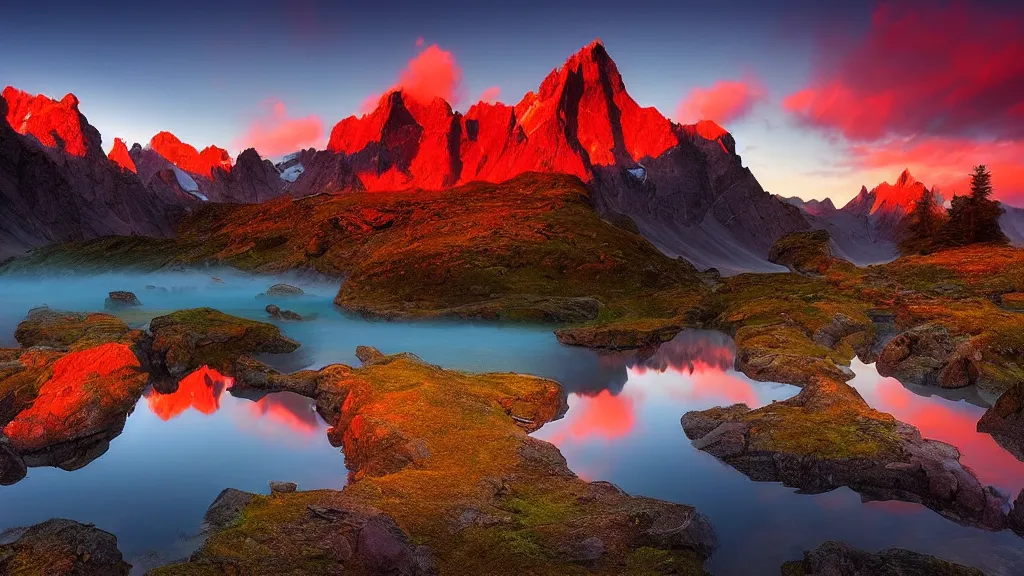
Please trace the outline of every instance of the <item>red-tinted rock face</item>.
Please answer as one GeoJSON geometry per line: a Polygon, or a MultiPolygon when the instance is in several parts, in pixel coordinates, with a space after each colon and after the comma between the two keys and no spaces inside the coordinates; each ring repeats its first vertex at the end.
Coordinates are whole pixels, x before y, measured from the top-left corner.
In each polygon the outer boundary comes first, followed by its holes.
{"type": "Polygon", "coordinates": [[[76,96],[69,93],[59,101],[40,95],[31,95],[8,85],[3,92],[3,97],[7,102],[8,107],[6,118],[9,125],[20,134],[33,136],[47,147],[56,148],[63,146],[64,151],[75,156],[84,157],[91,146],[97,146],[98,142],[91,142],[84,127],[87,124],[78,109],[79,102],[76,96]]]}
{"type": "Polygon", "coordinates": [[[119,138],[115,138],[114,145],[107,157],[124,170],[136,173],[137,171],[136,167],[123,140],[119,138]]]}
{"type": "Polygon", "coordinates": [[[215,169],[220,168],[229,173],[232,167],[231,160],[226,150],[211,145],[199,152],[196,148],[186,143],[181,142],[178,138],[169,132],[164,131],[155,135],[150,142],[150,148],[158,153],[173,164],[184,171],[212,178],[215,169]]]}
{"type": "Polygon", "coordinates": [[[3,429],[12,445],[19,453],[25,454],[43,450],[56,444],[90,437],[120,426],[141,395],[148,378],[130,347],[120,343],[110,343],[65,355],[55,363],[52,376],[40,389],[38,396],[30,408],[23,411],[3,429]]]}

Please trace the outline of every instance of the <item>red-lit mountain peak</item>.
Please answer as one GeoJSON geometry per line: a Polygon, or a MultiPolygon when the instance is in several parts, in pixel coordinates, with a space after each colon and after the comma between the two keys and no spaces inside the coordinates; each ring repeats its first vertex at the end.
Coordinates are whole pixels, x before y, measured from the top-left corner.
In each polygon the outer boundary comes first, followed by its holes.
{"type": "Polygon", "coordinates": [[[561,170],[583,177],[568,156],[571,148],[577,148],[590,166],[627,165],[646,157],[655,157],[679,143],[670,122],[653,108],[642,108],[629,96],[617,67],[599,40],[595,40],[568,59],[562,67],[551,72],[536,93],[528,93],[516,107],[516,115],[525,135],[557,155],[554,163],[570,169],[561,170]]]}
{"type": "Polygon", "coordinates": [[[126,171],[137,173],[135,164],[131,157],[124,141],[120,138],[115,138],[113,147],[108,155],[109,159],[126,171]]]}
{"type": "Polygon", "coordinates": [[[99,134],[95,130],[89,131],[88,123],[78,110],[79,100],[74,94],[68,94],[58,101],[43,95],[32,95],[8,85],[2,94],[8,106],[6,121],[20,134],[30,134],[46,146],[58,149],[63,142],[63,148],[67,153],[80,157],[85,156],[90,149],[99,147],[99,134]]]}
{"type": "Polygon", "coordinates": [[[226,150],[212,145],[207,147],[200,153],[195,147],[183,142],[170,132],[162,131],[154,136],[150,142],[150,147],[166,159],[182,170],[207,177],[212,178],[215,167],[230,172],[232,166],[230,157],[226,150]]]}
{"type": "Polygon", "coordinates": [[[910,174],[909,169],[905,169],[898,178],[895,183],[891,185],[887,182],[882,183],[872,190],[874,196],[871,213],[882,211],[890,211],[898,208],[905,212],[909,212],[915,203],[922,195],[926,188],[924,184],[918,181],[910,174]]]}

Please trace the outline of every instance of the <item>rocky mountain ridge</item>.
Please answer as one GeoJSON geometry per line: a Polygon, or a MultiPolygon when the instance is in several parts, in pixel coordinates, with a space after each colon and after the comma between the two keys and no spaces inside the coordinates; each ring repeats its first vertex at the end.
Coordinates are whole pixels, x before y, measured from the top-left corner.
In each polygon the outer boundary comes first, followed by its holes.
{"type": "Polygon", "coordinates": [[[0,194],[0,258],[7,258],[44,244],[77,241],[112,235],[170,236],[178,217],[189,209],[190,199],[170,189],[148,189],[135,173],[103,154],[100,134],[79,111],[77,98],[70,93],[59,101],[7,87],[0,99],[0,194]]]}

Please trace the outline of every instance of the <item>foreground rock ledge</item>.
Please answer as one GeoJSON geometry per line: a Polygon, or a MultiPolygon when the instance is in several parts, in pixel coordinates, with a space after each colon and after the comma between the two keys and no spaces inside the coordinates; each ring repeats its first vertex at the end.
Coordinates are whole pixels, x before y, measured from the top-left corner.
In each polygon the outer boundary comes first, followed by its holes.
{"type": "Polygon", "coordinates": [[[752,410],[742,404],[686,413],[682,418],[683,429],[695,446],[723,460],[756,481],[776,481],[809,493],[822,493],[845,485],[871,500],[899,500],[920,503],[959,523],[991,530],[1008,528],[1009,497],[988,486],[983,486],[971,470],[960,464],[958,449],[938,441],[923,439],[917,429],[869,407],[855,389],[840,381],[819,377],[793,398],[752,410]]]}
{"type": "Polygon", "coordinates": [[[60,576],[128,576],[132,565],[125,562],[117,547],[117,540],[114,535],[90,525],[64,519],[53,519],[22,530],[17,539],[8,544],[0,544],[0,574],[60,576]]]}
{"type": "Polygon", "coordinates": [[[854,548],[844,543],[829,540],[812,551],[805,552],[803,560],[787,562],[781,568],[781,576],[907,576],[911,575],[946,576],[985,576],[984,572],[974,568],[945,561],[935,557],[897,548],[884,550],[876,554],[854,548]]]}
{"type": "Polygon", "coordinates": [[[514,374],[467,374],[435,367],[410,354],[385,355],[372,348],[360,348],[361,369],[338,365],[283,376],[252,361],[236,377],[236,387],[299,392],[315,399],[319,413],[333,426],[328,435],[343,448],[352,481],[344,490],[280,493],[272,497],[227,493],[208,522],[215,530],[203,548],[187,563],[157,569],[154,575],[211,573],[269,574],[348,571],[410,575],[429,574],[704,574],[703,565],[715,545],[710,522],[689,506],[629,496],[611,484],[584,482],[569,470],[557,447],[526,435],[565,411],[564,395],[555,381],[514,374]]]}

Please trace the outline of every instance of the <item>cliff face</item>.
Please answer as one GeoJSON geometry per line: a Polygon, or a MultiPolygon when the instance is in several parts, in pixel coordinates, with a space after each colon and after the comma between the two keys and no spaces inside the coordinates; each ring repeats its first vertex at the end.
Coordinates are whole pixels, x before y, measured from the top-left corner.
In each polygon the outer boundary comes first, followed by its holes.
{"type": "Polygon", "coordinates": [[[652,108],[642,108],[629,96],[616,66],[599,40],[590,44],[545,78],[536,92],[527,93],[517,105],[477,103],[463,116],[441,99],[423,103],[401,90],[385,94],[372,114],[343,119],[332,130],[327,152],[344,159],[330,160],[321,154],[287,189],[296,194],[358,190],[380,191],[416,188],[434,190],[474,181],[502,182],[527,171],[552,172],[577,176],[593,188],[596,207],[606,216],[630,216],[644,234],[668,254],[684,256],[700,266],[717,266],[729,270],[775,270],[764,258],[773,242],[784,233],[809,227],[801,211],[767,194],[735,153],[733,136],[712,121],[678,126],[652,108]]]}
{"type": "Polygon", "coordinates": [[[78,99],[70,94],[59,101],[40,95],[33,96],[8,86],[0,99],[0,194],[0,256],[5,258],[48,243],[89,239],[112,234],[164,236],[172,235],[175,219],[188,208],[189,200],[168,190],[158,191],[148,189],[133,171],[126,170],[103,154],[99,133],[78,110],[78,99]]]}

